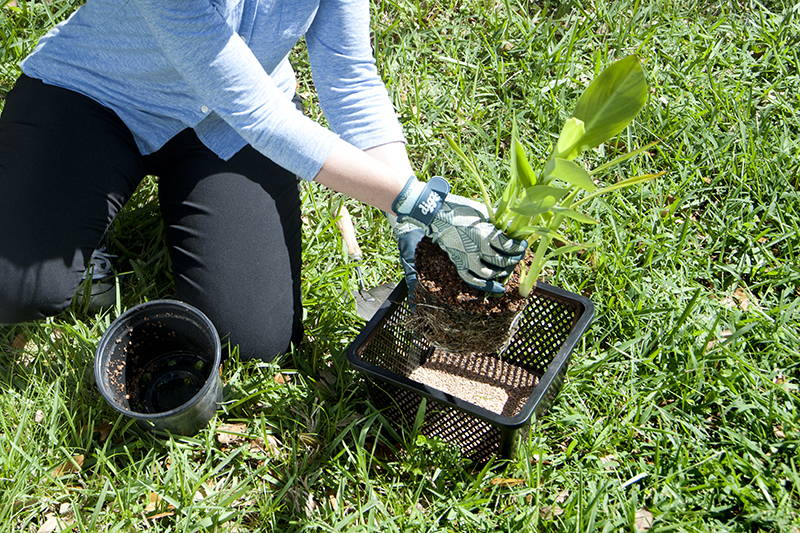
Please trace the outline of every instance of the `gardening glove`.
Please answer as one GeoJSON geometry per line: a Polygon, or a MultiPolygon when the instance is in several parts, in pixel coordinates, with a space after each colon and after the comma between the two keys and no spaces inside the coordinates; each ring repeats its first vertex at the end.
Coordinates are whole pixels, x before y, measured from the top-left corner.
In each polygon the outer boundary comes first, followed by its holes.
{"type": "Polygon", "coordinates": [[[504,293],[504,286],[498,281],[511,273],[519,260],[523,257],[528,243],[524,240],[513,239],[505,235],[491,223],[485,206],[479,202],[457,195],[449,194],[450,187],[447,181],[437,176],[425,184],[412,175],[403,189],[393,202],[392,207],[400,223],[409,223],[419,228],[445,251],[455,266],[459,275],[468,285],[492,293],[504,293]]]}
{"type": "Polygon", "coordinates": [[[415,251],[418,243],[423,238],[425,234],[424,230],[417,225],[409,222],[399,222],[396,216],[389,213],[385,213],[390,224],[395,238],[397,242],[400,256],[400,261],[404,271],[409,301],[413,304],[413,297],[417,282],[417,274],[415,266],[415,251]]]}

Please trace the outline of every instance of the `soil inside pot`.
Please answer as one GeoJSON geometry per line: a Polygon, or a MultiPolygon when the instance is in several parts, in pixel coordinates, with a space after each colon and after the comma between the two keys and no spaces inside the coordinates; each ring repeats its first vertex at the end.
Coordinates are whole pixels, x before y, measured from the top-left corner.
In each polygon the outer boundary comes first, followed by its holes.
{"type": "Polygon", "coordinates": [[[161,322],[150,321],[145,317],[145,323],[136,329],[128,328],[115,340],[116,357],[109,361],[106,370],[111,391],[120,406],[138,413],[154,414],[169,411],[187,402],[198,393],[208,378],[210,366],[206,358],[191,345],[188,350],[182,348],[185,343],[177,341],[177,334],[161,322]]]}
{"type": "Polygon", "coordinates": [[[418,283],[414,296],[416,307],[407,325],[436,347],[455,353],[489,353],[499,350],[509,337],[513,320],[525,307],[527,300],[519,294],[518,290],[521,279],[519,264],[507,281],[504,294],[494,295],[469,286],[463,282],[446,253],[428,238],[423,238],[417,247],[415,258],[418,275],[418,283]]]}

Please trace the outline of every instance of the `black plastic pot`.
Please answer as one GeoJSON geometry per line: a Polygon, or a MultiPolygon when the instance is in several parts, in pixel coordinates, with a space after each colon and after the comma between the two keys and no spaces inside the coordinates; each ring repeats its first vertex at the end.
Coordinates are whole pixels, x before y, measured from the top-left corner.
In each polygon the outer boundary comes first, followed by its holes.
{"type": "Polygon", "coordinates": [[[423,398],[428,399],[420,432],[459,446],[464,455],[478,462],[486,462],[493,454],[507,459],[513,456],[519,436],[527,432],[533,413],[542,414],[548,409],[561,388],[572,350],[589,325],[594,313],[594,305],[586,298],[540,282],[531,294],[529,302],[518,318],[515,332],[498,353],[436,356],[444,362],[470,356],[469,374],[478,382],[491,384],[498,376],[481,375],[482,369],[492,367],[535,377],[536,382],[518,402],[510,415],[499,414],[409,377],[413,371],[434,356],[436,349],[424,338],[406,327],[411,311],[406,301],[407,286],[401,283],[347,349],[347,357],[352,365],[367,376],[370,396],[375,406],[384,410],[385,418],[398,429],[411,428],[423,398]]]}
{"type": "Polygon", "coordinates": [[[195,434],[213,417],[222,398],[222,386],[219,370],[221,359],[221,343],[215,327],[203,313],[191,305],[175,300],[155,300],[132,308],[116,319],[102,337],[96,352],[94,371],[97,385],[102,395],[115,410],[134,419],[143,427],[185,435],[195,434]]]}

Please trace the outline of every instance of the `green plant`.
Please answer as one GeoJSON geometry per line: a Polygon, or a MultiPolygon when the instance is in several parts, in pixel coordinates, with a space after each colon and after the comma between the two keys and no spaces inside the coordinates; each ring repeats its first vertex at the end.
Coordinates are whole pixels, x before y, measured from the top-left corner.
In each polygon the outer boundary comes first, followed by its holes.
{"type": "Polygon", "coordinates": [[[451,137],[448,142],[470,172],[476,178],[493,223],[507,234],[517,239],[526,239],[535,250],[532,262],[524,274],[519,290],[524,297],[530,293],[547,260],[592,245],[588,243],[565,245],[548,252],[554,239],[569,242],[557,231],[566,220],[595,225],[597,220],[576,209],[591,199],[606,193],[653,179],[662,173],[646,174],[628,178],[598,189],[594,181],[615,166],[653,146],[655,142],[621,155],[591,170],[586,169],[574,161],[585,151],[599,145],[618,134],[629,124],[645,103],[648,95],[648,86],[639,58],[633,54],[610,65],[589,85],[580,98],[572,115],[565,123],[550,156],[538,176],[534,171],[519,140],[516,124],[513,129],[510,156],[511,176],[497,204],[492,203],[478,168],[451,137]]]}

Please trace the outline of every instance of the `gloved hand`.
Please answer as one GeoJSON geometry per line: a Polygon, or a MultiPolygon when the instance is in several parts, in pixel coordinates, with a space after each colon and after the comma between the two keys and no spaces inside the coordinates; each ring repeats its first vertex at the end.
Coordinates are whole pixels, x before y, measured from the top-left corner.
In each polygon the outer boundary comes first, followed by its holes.
{"type": "Polygon", "coordinates": [[[415,250],[420,240],[424,237],[425,233],[418,225],[408,222],[398,222],[396,216],[390,213],[386,213],[387,218],[392,228],[394,236],[397,242],[400,255],[400,261],[404,271],[409,301],[413,304],[413,297],[417,282],[417,274],[415,264],[415,250]]]}
{"type": "Polygon", "coordinates": [[[488,292],[503,293],[505,288],[496,280],[509,275],[524,254],[528,242],[507,237],[489,221],[487,210],[483,204],[461,196],[449,194],[450,186],[442,177],[435,177],[425,184],[412,175],[391,206],[397,216],[398,222],[411,224],[421,230],[444,250],[454,264],[460,277],[469,285],[488,292]]]}

